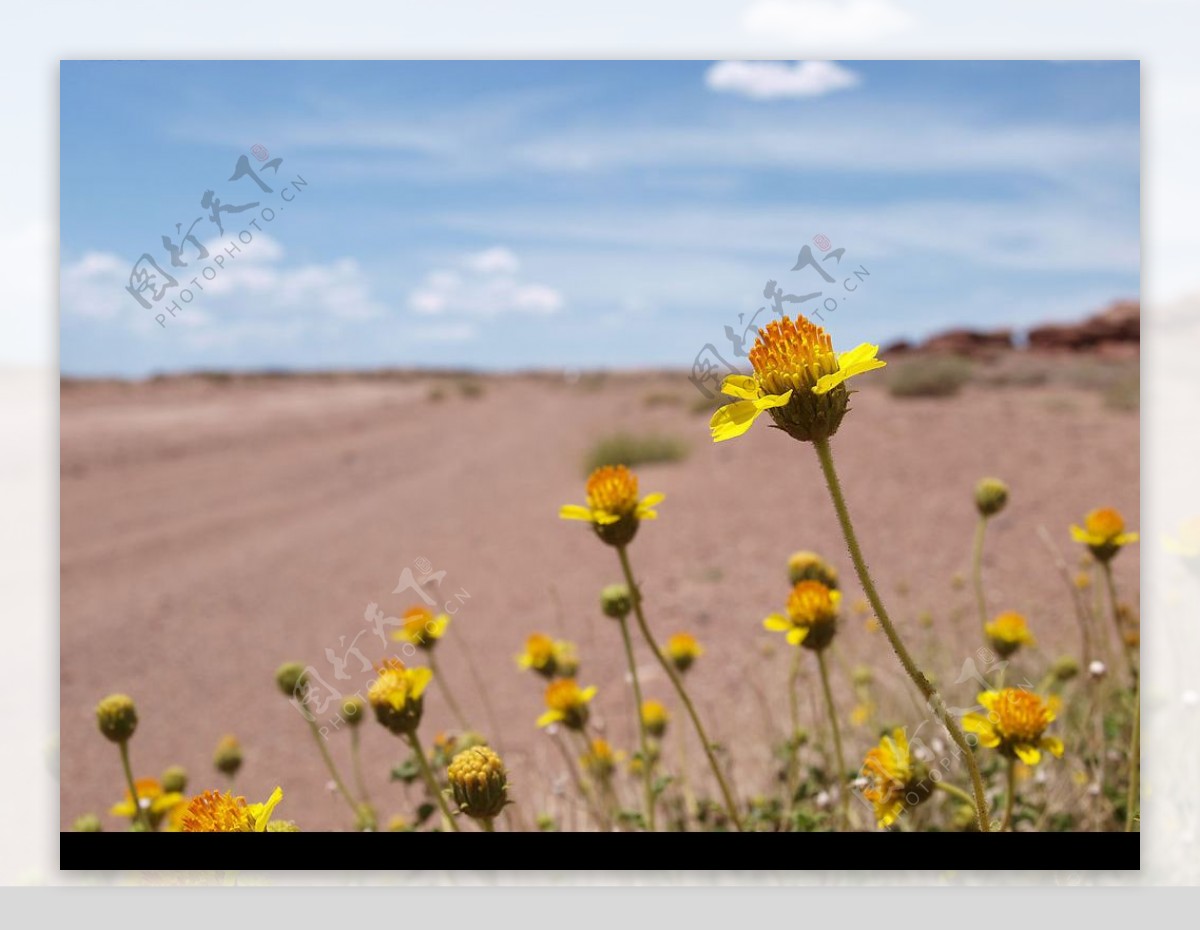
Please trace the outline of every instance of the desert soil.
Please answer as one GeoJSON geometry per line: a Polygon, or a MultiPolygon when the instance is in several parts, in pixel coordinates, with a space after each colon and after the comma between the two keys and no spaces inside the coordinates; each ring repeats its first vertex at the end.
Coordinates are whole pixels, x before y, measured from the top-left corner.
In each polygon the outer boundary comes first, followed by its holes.
{"type": "MultiPolygon", "coordinates": [[[[846,716],[855,702],[848,671],[859,663],[874,667],[887,699],[882,721],[915,726],[922,716],[903,688],[884,639],[853,606],[860,596],[812,450],[761,424],[739,441],[710,445],[705,414],[690,409],[698,394],[682,375],[636,374],[578,381],[530,375],[481,378],[482,396],[463,396],[452,379],[295,377],[247,379],[177,378],[134,384],[65,384],[61,404],[61,811],[64,827],[82,812],[106,813],[124,789],[117,753],[96,731],[92,707],[106,693],[122,690],[136,698],[141,720],[131,750],[138,776],[155,776],[172,763],[188,767],[194,789],[224,784],[209,761],[220,736],[235,733],[247,755],[236,789],[255,801],[282,784],[286,798],[278,813],[310,829],[346,829],[349,814],[333,794],[303,719],[276,689],[272,674],[284,659],[309,663],[349,694],[367,682],[355,658],[339,682],[324,650],[342,654],[363,628],[369,603],[395,618],[416,600],[391,593],[406,566],[446,572],[434,594],[457,609],[439,663],[472,723],[503,749],[526,826],[538,809],[555,809],[568,827],[579,822],[552,794],[566,783],[562,757],[536,721],[543,685],[513,661],[529,631],[541,630],[579,643],[582,683],[598,685],[594,719],[617,745],[633,748],[632,714],[617,627],[598,613],[598,591],[620,577],[616,557],[581,525],[558,520],[559,505],[583,500],[582,459],[598,437],[618,431],[679,436],[691,446],[685,461],[640,468],[642,491],[666,493],[658,522],[644,524],[630,551],[657,634],[693,630],[708,650],[688,678],[716,737],[731,750],[739,790],[748,795],[770,787],[767,738],[779,739],[787,720],[787,651],[760,621],[784,603],[787,554],[804,547],[827,554],[843,572],[846,612],[835,648],[834,685],[846,716]],[[479,689],[490,696],[493,731],[479,689]]],[[[1139,430],[1137,413],[1109,410],[1095,392],[1056,386],[994,388],[971,384],[956,399],[900,399],[875,386],[859,394],[833,446],[865,551],[900,625],[954,704],[970,704],[975,687],[952,682],[980,644],[966,573],[975,518],[971,489],[981,475],[999,475],[1013,488],[1009,508],[991,524],[985,564],[989,604],[1026,613],[1039,642],[1024,668],[1036,680],[1055,656],[1081,652],[1070,595],[1036,530],[1043,525],[1074,568],[1079,557],[1067,528],[1092,506],[1115,505],[1138,527],[1139,430]]],[[[396,738],[370,720],[362,728],[368,790],[383,817],[412,811],[404,790],[387,775],[407,752],[396,738]]],[[[455,725],[435,682],[426,702],[425,740],[455,725]]],[[[644,690],[675,708],[669,684],[640,647],[644,690]]],[[[1133,546],[1115,564],[1122,593],[1136,602],[1139,564],[1133,546]]],[[[804,724],[820,729],[812,662],[802,678],[804,724]]],[[[859,760],[875,734],[847,725],[847,756],[859,760]]],[[[334,732],[329,746],[349,776],[347,734],[334,732]]],[[[373,662],[385,651],[370,631],[356,645],[373,662]]],[[[688,750],[696,780],[700,753],[694,740],[688,750]]]]}

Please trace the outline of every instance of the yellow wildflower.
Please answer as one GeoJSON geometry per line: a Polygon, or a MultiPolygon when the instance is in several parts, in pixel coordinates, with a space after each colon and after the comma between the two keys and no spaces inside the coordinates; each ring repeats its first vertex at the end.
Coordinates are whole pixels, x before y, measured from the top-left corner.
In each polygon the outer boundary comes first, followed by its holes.
{"type": "Polygon", "coordinates": [[[841,598],[840,592],[829,588],[819,581],[805,580],[796,584],[788,599],[786,617],[779,614],[771,614],[762,622],[765,628],[772,631],[786,632],[788,644],[801,645],[817,652],[829,645],[836,631],[838,611],[841,598]]]}
{"type": "Polygon", "coordinates": [[[807,550],[801,550],[794,553],[789,557],[788,564],[789,583],[793,585],[803,580],[815,580],[821,582],[831,589],[839,588],[838,574],[835,568],[818,554],[807,550]]]}
{"type": "Polygon", "coordinates": [[[1025,619],[1021,614],[1014,612],[1006,612],[998,615],[990,622],[985,625],[985,632],[992,647],[1001,657],[1007,657],[1015,652],[1022,645],[1035,645],[1035,640],[1029,630],[1025,619]]]}
{"type": "MultiPolygon", "coordinates": [[[[142,778],[135,781],[138,803],[149,815],[152,827],[156,829],[164,816],[180,805],[185,799],[179,791],[165,791],[159,781],[153,778],[142,778]]],[[[135,820],[137,813],[137,807],[130,792],[126,789],[123,800],[110,808],[110,814],[135,820]]]]}
{"type": "Polygon", "coordinates": [[[1062,740],[1043,734],[1055,717],[1059,700],[1053,697],[1044,702],[1037,694],[1018,688],[1006,688],[1000,691],[987,691],[979,694],[977,700],[986,710],[988,714],[968,713],[962,718],[963,729],[978,736],[980,745],[987,748],[997,748],[1005,756],[1018,759],[1031,767],[1038,763],[1043,749],[1057,757],[1061,757],[1064,750],[1062,740]]]}
{"type": "Polygon", "coordinates": [[[597,737],[591,741],[588,752],[580,757],[580,763],[591,776],[602,781],[606,780],[612,776],[618,762],[624,758],[624,753],[615,751],[605,739],[597,737]]]}
{"type": "Polygon", "coordinates": [[[476,746],[458,753],[451,762],[447,771],[447,777],[460,812],[475,819],[490,820],[499,815],[508,803],[507,790],[507,774],[501,758],[491,749],[485,746],[476,746]]]}
{"type": "Polygon", "coordinates": [[[709,423],[713,439],[717,443],[745,433],[761,413],[768,411],[777,426],[795,438],[804,441],[827,439],[835,433],[846,412],[849,394],[843,383],[850,377],[882,367],[887,363],[875,358],[879,347],[865,343],[848,352],[835,355],[830,337],[823,328],[798,315],[794,322],[786,316],[761,329],[749,354],[754,375],[729,375],[725,379],[721,392],[739,399],[718,409],[709,423]]]}
{"type": "Polygon", "coordinates": [[[281,788],[277,786],[266,802],[247,805],[245,798],[213,790],[206,791],[191,800],[182,819],[182,832],[266,832],[271,814],[283,797],[281,788]]]}
{"type": "Polygon", "coordinates": [[[367,696],[379,722],[395,734],[404,735],[414,732],[420,721],[423,709],[423,693],[433,676],[432,670],[423,667],[408,669],[400,660],[393,657],[387,660],[378,668],[376,679],[370,683],[367,696]]]}
{"type": "Polygon", "coordinates": [[[1112,559],[1121,547],[1137,541],[1139,535],[1135,532],[1126,532],[1124,518],[1118,511],[1112,508],[1102,508],[1091,511],[1086,515],[1083,529],[1075,525],[1071,525],[1071,534],[1074,540],[1087,546],[1095,558],[1102,563],[1112,559]]]}
{"type": "Polygon", "coordinates": [[[555,643],[552,638],[544,634],[535,632],[527,638],[524,652],[517,656],[517,663],[523,669],[532,670],[548,678],[553,678],[557,671],[557,663],[555,653],[555,643]]]}
{"type": "Polygon", "coordinates": [[[703,654],[704,650],[694,636],[685,632],[672,634],[667,640],[664,651],[676,670],[682,673],[690,669],[696,659],[703,654]]]}
{"type": "Polygon", "coordinates": [[[927,799],[932,789],[922,768],[914,763],[904,728],[896,728],[890,737],[885,735],[877,746],[869,750],[864,760],[862,771],[869,784],[863,791],[863,796],[873,804],[878,827],[885,828],[892,824],[906,808],[911,808],[927,799]]]}
{"type": "Polygon", "coordinates": [[[538,727],[545,727],[555,723],[560,723],[570,729],[582,730],[588,719],[588,705],[598,690],[593,685],[581,690],[574,679],[565,678],[552,681],[545,691],[545,702],[548,709],[537,719],[538,727]]]}
{"type": "Polygon", "coordinates": [[[643,702],[641,708],[641,718],[647,733],[652,736],[659,738],[664,734],[669,720],[669,715],[664,705],[657,700],[649,699],[643,702]]]}
{"type": "Polygon", "coordinates": [[[654,507],[666,497],[662,494],[652,494],[638,500],[638,479],[625,465],[610,465],[598,468],[589,476],[586,487],[588,506],[564,505],[560,508],[560,518],[587,521],[603,541],[613,546],[624,546],[634,538],[641,520],[657,519],[654,507]]]}
{"type": "Polygon", "coordinates": [[[450,622],[449,616],[445,614],[435,615],[426,607],[422,605],[408,609],[405,613],[402,626],[390,634],[393,640],[407,643],[415,647],[428,650],[433,648],[439,639],[443,637],[450,622]]]}

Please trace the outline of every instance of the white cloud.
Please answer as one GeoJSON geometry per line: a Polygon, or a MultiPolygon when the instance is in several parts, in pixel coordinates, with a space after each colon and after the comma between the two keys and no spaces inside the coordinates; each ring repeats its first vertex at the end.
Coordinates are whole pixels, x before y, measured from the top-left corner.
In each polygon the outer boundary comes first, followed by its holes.
{"type": "Polygon", "coordinates": [[[747,10],[743,19],[744,28],[750,33],[769,36],[773,41],[798,41],[814,45],[831,42],[854,43],[871,41],[903,31],[911,24],[911,16],[890,0],[760,0],[747,10]]]}
{"type": "Polygon", "coordinates": [[[561,310],[565,302],[561,293],[550,285],[520,281],[516,275],[521,265],[515,253],[504,247],[495,247],[463,256],[457,261],[455,268],[437,269],[429,273],[418,287],[411,291],[408,301],[409,308],[415,313],[428,316],[454,314],[470,317],[491,317],[508,314],[551,315],[561,310]]]}
{"type": "Polygon", "coordinates": [[[282,315],[299,328],[322,319],[361,320],[381,316],[385,309],[374,299],[364,271],[355,259],[342,257],[328,263],[286,264],[282,244],[261,232],[231,255],[225,251],[229,239],[204,244],[209,256],[199,259],[189,247],[183,252],[186,268],[173,268],[164,255],[158,265],[178,282],[159,302],[151,299],[152,309],[142,308],[127,290],[133,262],[115,253],[92,251],[64,265],[61,272],[61,304],[64,317],[87,317],[124,323],[132,330],[143,332],[161,330],[154,317],[175,301],[183,310],[166,319],[166,328],[178,327],[192,345],[226,344],[258,337],[255,328],[246,324],[257,319],[261,325],[276,325],[282,315]],[[185,288],[191,290],[193,297],[186,304],[180,296],[185,288]],[[205,269],[212,269],[212,278],[202,276],[205,269]]]}
{"type": "Polygon", "coordinates": [[[716,63],[707,70],[705,79],[708,87],[713,90],[736,93],[757,100],[819,96],[856,86],[860,80],[857,74],[832,62],[815,60],[792,63],[765,61],[725,61],[716,63]]]}

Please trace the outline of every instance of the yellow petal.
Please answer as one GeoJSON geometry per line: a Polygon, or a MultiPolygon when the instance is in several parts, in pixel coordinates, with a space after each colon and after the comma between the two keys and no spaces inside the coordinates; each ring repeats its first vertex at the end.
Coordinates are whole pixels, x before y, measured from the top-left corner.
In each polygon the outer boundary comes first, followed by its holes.
{"type": "Polygon", "coordinates": [[[563,719],[563,715],[560,711],[550,710],[544,713],[537,719],[536,724],[539,727],[545,727],[558,722],[563,719]]]}
{"type": "Polygon", "coordinates": [[[620,521],[620,516],[615,514],[598,511],[593,511],[591,515],[592,522],[601,525],[609,525],[620,521]]]}
{"type": "Polygon", "coordinates": [[[730,375],[725,378],[721,390],[724,394],[747,400],[755,400],[758,396],[758,383],[754,377],[743,375],[730,375]]]}
{"type": "Polygon", "coordinates": [[[989,711],[993,709],[995,703],[999,695],[997,691],[985,691],[977,694],[977,702],[989,711]]]}
{"type": "Polygon", "coordinates": [[[580,695],[580,699],[584,703],[590,702],[597,692],[597,686],[588,686],[587,688],[583,689],[580,695]]]}
{"type": "Polygon", "coordinates": [[[961,723],[964,731],[976,734],[980,745],[986,748],[993,748],[999,744],[999,739],[989,721],[980,714],[971,713],[963,716],[961,723]]]}
{"type": "Polygon", "coordinates": [[[753,400],[744,400],[722,406],[713,415],[710,421],[710,428],[714,442],[721,442],[741,435],[746,432],[762,411],[753,400]]]}
{"type": "Polygon", "coordinates": [[[791,390],[782,395],[767,395],[751,400],[743,400],[723,406],[716,411],[710,421],[713,441],[718,442],[737,437],[747,431],[755,420],[764,410],[785,405],[791,399],[791,390]]]}
{"type": "Polygon", "coordinates": [[[582,521],[592,522],[592,512],[589,508],[578,505],[563,505],[560,509],[559,515],[561,519],[584,520],[582,521]]]}
{"type": "Polygon", "coordinates": [[[1015,744],[1013,749],[1018,758],[1024,763],[1031,766],[1035,765],[1040,761],[1041,755],[1038,749],[1030,744],[1015,744]]]}
{"type": "Polygon", "coordinates": [[[265,832],[266,826],[271,814],[275,808],[282,799],[283,795],[281,787],[277,786],[272,793],[266,802],[260,805],[253,805],[257,809],[255,823],[255,832],[265,832]]]}
{"type": "Polygon", "coordinates": [[[1056,737],[1044,737],[1040,742],[1040,746],[1057,758],[1061,758],[1064,751],[1064,745],[1060,739],[1056,737]]]}
{"type": "Polygon", "coordinates": [[[432,623],[429,634],[433,639],[441,638],[444,634],[450,622],[450,618],[447,615],[443,614],[437,617],[432,623]]]}
{"type": "Polygon", "coordinates": [[[433,672],[428,667],[418,667],[411,670],[410,682],[411,698],[419,698],[433,677],[433,672]]]}
{"type": "Polygon", "coordinates": [[[778,614],[773,614],[764,619],[763,624],[764,628],[770,631],[779,632],[785,632],[791,629],[792,625],[787,619],[778,614]]]}
{"type": "Polygon", "coordinates": [[[1092,535],[1079,526],[1073,525],[1070,528],[1071,535],[1074,541],[1085,544],[1092,542],[1092,535]]]}
{"type": "Polygon", "coordinates": [[[839,367],[838,371],[824,376],[817,381],[812,390],[814,394],[822,395],[848,379],[862,373],[884,367],[887,363],[876,358],[878,346],[864,343],[854,349],[840,355],[838,361],[839,367]]]}
{"type": "Polygon", "coordinates": [[[134,803],[130,800],[126,800],[115,804],[110,810],[110,814],[116,816],[131,817],[135,814],[136,810],[134,803]]]}
{"type": "Polygon", "coordinates": [[[1139,540],[1139,534],[1135,532],[1120,534],[1114,541],[1117,545],[1121,546],[1136,542],[1139,540]]]}
{"type": "Polygon", "coordinates": [[[876,812],[878,827],[885,828],[891,825],[899,816],[903,809],[903,800],[896,800],[885,806],[878,806],[876,812]]]}
{"type": "Polygon", "coordinates": [[[640,506],[649,507],[653,507],[665,500],[665,494],[661,493],[656,493],[645,496],[640,503],[640,506]]]}
{"type": "Polygon", "coordinates": [[[790,645],[798,646],[804,641],[809,631],[807,627],[795,627],[788,631],[786,638],[790,645]]]}

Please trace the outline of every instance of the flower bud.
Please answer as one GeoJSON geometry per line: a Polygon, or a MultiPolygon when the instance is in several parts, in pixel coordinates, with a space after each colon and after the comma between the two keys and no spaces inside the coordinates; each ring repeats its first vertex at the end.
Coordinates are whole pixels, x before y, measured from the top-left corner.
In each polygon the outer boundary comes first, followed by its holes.
{"type": "Polygon", "coordinates": [[[170,767],[164,771],[161,780],[162,790],[166,793],[183,793],[186,789],[188,778],[186,770],[181,766],[176,765],[170,767]]]}
{"type": "Polygon", "coordinates": [[[507,793],[507,775],[502,761],[498,755],[488,747],[478,746],[459,753],[455,756],[447,770],[448,777],[456,803],[463,814],[478,819],[489,820],[499,815],[508,802],[507,793]]]}
{"type": "Polygon", "coordinates": [[[980,514],[985,518],[993,516],[1003,510],[1007,502],[1009,490],[1006,484],[998,479],[989,477],[981,480],[977,485],[975,491],[975,503],[980,514]]]}
{"type": "Polygon", "coordinates": [[[611,618],[621,620],[628,616],[632,608],[632,597],[629,588],[624,584],[617,583],[606,586],[601,593],[601,607],[604,614],[611,618]]]}
{"type": "Polygon", "coordinates": [[[305,671],[304,666],[297,662],[286,662],[278,668],[275,675],[277,685],[282,693],[289,698],[295,697],[297,689],[303,682],[305,677],[305,671]]]}
{"type": "Polygon", "coordinates": [[[112,694],[100,701],[96,709],[97,721],[101,733],[112,742],[123,743],[133,736],[137,726],[138,720],[135,706],[131,698],[123,694],[112,694]]]}
{"type": "Polygon", "coordinates": [[[213,764],[219,772],[233,778],[242,765],[243,759],[242,749],[236,737],[226,734],[219,742],[213,756],[213,764]]]}

